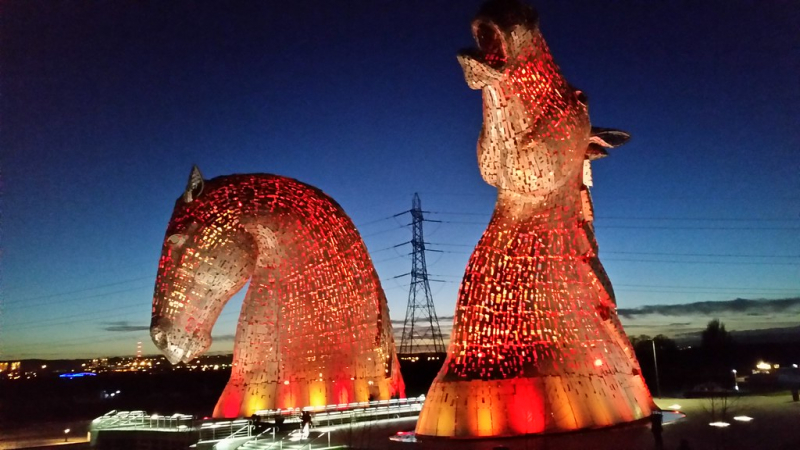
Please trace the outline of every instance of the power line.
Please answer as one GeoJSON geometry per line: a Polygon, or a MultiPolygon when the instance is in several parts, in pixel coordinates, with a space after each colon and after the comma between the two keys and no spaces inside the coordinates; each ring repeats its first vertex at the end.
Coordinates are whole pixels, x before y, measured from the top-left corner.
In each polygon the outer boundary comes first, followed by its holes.
{"type": "Polygon", "coordinates": [[[773,291],[793,291],[800,290],[800,287],[794,288],[764,288],[742,287],[730,287],[708,286],[690,286],[668,285],[651,285],[629,284],[618,284],[614,283],[614,286],[640,287],[653,288],[674,288],[697,289],[711,289],[744,290],[773,291]]]}
{"type": "Polygon", "coordinates": [[[356,225],[357,228],[360,228],[378,223],[383,221],[392,219],[395,216],[388,216],[382,218],[373,220],[356,225]]]}
{"type": "MultiPolygon", "coordinates": [[[[742,257],[765,258],[800,258],[800,255],[791,255],[747,254],[717,253],[684,253],[662,252],[634,252],[608,251],[603,250],[601,254],[621,254],[642,255],[665,256],[719,257],[742,257]]],[[[446,243],[433,242],[426,244],[438,246],[465,247],[474,247],[475,245],[464,244],[446,243]]]]}
{"type": "Polygon", "coordinates": [[[475,247],[475,245],[466,244],[462,244],[446,243],[430,242],[432,243],[425,243],[429,245],[442,246],[446,246],[465,247],[475,247]]]}
{"type": "Polygon", "coordinates": [[[695,227],[689,226],[643,226],[613,225],[597,224],[596,222],[595,227],[605,229],[639,229],[662,230],[700,230],[723,231],[800,231],[800,227],[729,227],[707,226],[699,226],[695,227]]]}
{"type": "Polygon", "coordinates": [[[722,218],[700,217],[634,217],[612,216],[597,216],[595,220],[631,220],[666,221],[703,221],[748,222],[797,222],[799,219],[777,218],[722,218]]]}
{"type": "MultiPolygon", "coordinates": [[[[68,339],[63,339],[56,343],[48,342],[36,342],[13,345],[12,348],[26,348],[40,346],[48,348],[57,348],[78,346],[82,346],[90,342],[100,342],[104,343],[130,339],[130,336],[122,336],[115,338],[108,338],[107,334],[101,334],[99,335],[94,335],[84,336],[68,339]]],[[[135,330],[123,331],[117,333],[133,333],[135,330]]],[[[139,332],[144,333],[147,331],[140,331],[139,332]]]]}
{"type": "MultiPolygon", "coordinates": [[[[602,261],[636,262],[651,263],[684,264],[699,264],[722,265],[759,265],[782,266],[793,266],[800,265],[800,263],[784,262],[756,262],[734,261],[705,261],[683,260],[656,260],[646,259],[624,258],[601,258],[602,261]]],[[[454,254],[471,254],[470,252],[448,251],[439,251],[443,253],[454,254]]],[[[604,252],[608,254],[613,252],[604,252]]]]}
{"type": "Polygon", "coordinates": [[[678,260],[654,260],[644,259],[622,258],[603,258],[603,261],[631,262],[650,263],[682,264],[699,264],[722,265],[758,265],[781,266],[795,266],[800,265],[799,263],[772,262],[754,262],[732,261],[700,261],[678,260]]]}
{"type": "MultiPolygon", "coordinates": [[[[87,313],[80,313],[52,318],[23,322],[16,322],[6,327],[14,331],[18,331],[37,328],[48,327],[55,325],[64,325],[74,323],[81,323],[96,320],[98,314],[102,315],[105,313],[114,311],[129,310],[135,308],[140,308],[150,310],[150,305],[137,304],[132,305],[118,306],[113,308],[98,310],[93,310],[87,313]],[[82,320],[71,320],[64,322],[57,322],[64,319],[78,319],[79,318],[82,320]],[[15,325],[26,325],[21,327],[15,325]]],[[[116,315],[112,317],[105,316],[107,319],[119,317],[123,317],[125,315],[116,315]]]]}
{"type": "MultiPolygon", "coordinates": [[[[613,225],[599,224],[595,222],[595,228],[608,229],[634,229],[657,230],[704,230],[727,231],[733,230],[740,231],[800,231],[800,227],[731,227],[709,226],[648,226],[626,225],[613,225]]],[[[443,220],[442,223],[461,225],[487,225],[487,223],[481,222],[458,221],[450,220],[443,220]]]]}
{"type": "Polygon", "coordinates": [[[405,228],[409,225],[400,225],[392,228],[379,231],[370,234],[364,235],[362,235],[362,238],[370,237],[373,236],[393,231],[404,228],[405,228]]]}
{"type": "Polygon", "coordinates": [[[404,255],[398,255],[383,259],[375,261],[373,261],[373,264],[376,264],[393,260],[406,257],[410,255],[411,254],[406,254],[404,255]]]}
{"type": "MultiPolygon", "coordinates": [[[[703,291],[672,290],[660,290],[638,289],[615,289],[616,292],[636,292],[658,294],[698,294],[702,295],[725,296],[734,295],[734,292],[725,292],[703,291]]],[[[751,295],[777,295],[774,292],[750,291],[742,294],[751,295]]],[[[800,289],[794,292],[800,293],[800,289]]],[[[784,294],[785,296],[788,292],[784,294]]]]}
{"type": "Polygon", "coordinates": [[[5,305],[14,304],[36,300],[53,298],[60,296],[78,293],[115,286],[141,280],[150,279],[154,279],[154,276],[149,276],[124,280],[117,282],[100,285],[74,290],[40,296],[24,298],[9,302],[4,302],[5,305]]]}
{"type": "Polygon", "coordinates": [[[397,248],[408,244],[412,242],[411,241],[407,241],[400,244],[395,245],[386,247],[378,250],[372,251],[371,254],[373,254],[385,251],[392,250],[397,248]]]}
{"type": "MultiPolygon", "coordinates": [[[[152,288],[152,285],[148,285],[144,286],[140,286],[121,290],[102,293],[85,296],[77,297],[70,299],[58,299],[50,301],[23,305],[26,309],[29,308],[59,304],[78,302],[90,299],[105,297],[112,295],[123,293],[136,291],[148,288],[152,288]]],[[[10,303],[11,306],[19,305],[22,301],[10,303]]],[[[9,306],[8,302],[5,306],[9,306]]]]}
{"type": "Polygon", "coordinates": [[[609,254],[620,254],[643,255],[666,256],[682,256],[705,257],[735,257],[772,258],[800,258],[800,255],[776,255],[754,254],[744,254],[702,253],[682,253],[660,252],[630,252],[608,251],[602,251],[602,253],[609,254]]]}
{"type": "MultiPolygon", "coordinates": [[[[800,221],[800,218],[748,218],[740,217],[736,218],[726,217],[676,217],[654,216],[604,216],[600,215],[595,217],[596,220],[648,220],[657,221],[661,220],[666,221],[709,221],[732,222],[795,222],[800,221]]],[[[477,216],[486,217],[487,213],[467,212],[443,211],[430,211],[429,214],[457,215],[464,216],[477,216]]]]}

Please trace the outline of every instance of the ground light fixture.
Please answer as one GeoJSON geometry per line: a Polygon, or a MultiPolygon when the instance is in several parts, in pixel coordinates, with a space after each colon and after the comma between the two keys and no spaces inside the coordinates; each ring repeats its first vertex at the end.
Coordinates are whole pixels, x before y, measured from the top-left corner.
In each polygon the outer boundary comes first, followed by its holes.
{"type": "Polygon", "coordinates": [[[732,419],[743,422],[749,422],[753,420],[753,418],[748,416],[736,416],[732,419]]]}
{"type": "Polygon", "coordinates": [[[714,427],[723,428],[730,426],[730,423],[721,421],[716,421],[718,422],[713,422],[709,423],[709,425],[714,427]]]}

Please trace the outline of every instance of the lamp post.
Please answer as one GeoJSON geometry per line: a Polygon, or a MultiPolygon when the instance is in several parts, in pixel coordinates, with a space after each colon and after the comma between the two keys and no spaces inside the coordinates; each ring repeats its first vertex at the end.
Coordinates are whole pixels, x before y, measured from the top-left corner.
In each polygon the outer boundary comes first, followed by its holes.
{"type": "Polygon", "coordinates": [[[68,440],[68,434],[70,431],[70,429],[69,428],[64,430],[64,442],[67,442],[68,440]]]}
{"type": "Polygon", "coordinates": [[[734,390],[737,391],[739,390],[737,376],[737,370],[735,369],[732,370],[734,381],[734,390]]]}
{"type": "Polygon", "coordinates": [[[654,365],[656,378],[656,388],[657,397],[661,398],[660,397],[660,384],[658,367],[657,362],[656,350],[655,339],[652,339],[652,345],[654,361],[654,365]]]}

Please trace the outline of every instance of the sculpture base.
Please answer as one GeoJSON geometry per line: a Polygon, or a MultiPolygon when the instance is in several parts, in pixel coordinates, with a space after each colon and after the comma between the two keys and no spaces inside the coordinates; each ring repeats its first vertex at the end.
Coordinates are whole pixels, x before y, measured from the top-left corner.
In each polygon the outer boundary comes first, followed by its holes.
{"type": "Polygon", "coordinates": [[[261,410],[288,409],[322,406],[332,404],[344,404],[377,400],[389,400],[394,394],[391,379],[382,379],[375,381],[345,379],[332,381],[298,381],[287,384],[271,382],[254,383],[244,386],[234,382],[229,382],[219,399],[213,413],[213,418],[226,418],[249,417],[261,410]]]}
{"type": "Polygon", "coordinates": [[[416,434],[422,436],[469,438],[514,436],[542,433],[556,433],[581,429],[605,427],[635,421],[649,416],[654,406],[641,377],[628,374],[610,374],[591,376],[566,374],[558,376],[543,376],[532,378],[517,378],[502,380],[435,381],[430,390],[416,427],[416,434]]]}

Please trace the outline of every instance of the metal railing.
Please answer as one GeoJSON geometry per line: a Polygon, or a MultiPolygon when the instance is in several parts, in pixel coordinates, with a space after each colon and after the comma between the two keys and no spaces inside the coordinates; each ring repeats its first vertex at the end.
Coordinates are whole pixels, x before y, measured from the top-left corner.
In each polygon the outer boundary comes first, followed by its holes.
{"type": "Polygon", "coordinates": [[[231,438],[242,437],[248,437],[252,435],[252,427],[250,421],[245,419],[235,420],[208,422],[202,424],[199,429],[199,439],[198,443],[218,441],[231,438]]]}
{"type": "Polygon", "coordinates": [[[148,415],[143,411],[117,411],[115,410],[93,420],[91,424],[91,429],[117,429],[132,428],[136,429],[149,428],[153,428],[168,431],[187,432],[193,429],[193,417],[185,414],[174,414],[170,416],[163,416],[156,414],[148,415]]]}
{"type": "Polygon", "coordinates": [[[300,422],[301,412],[306,411],[314,414],[314,421],[319,425],[332,425],[349,423],[366,420],[397,417],[416,414],[421,410],[426,396],[422,395],[418,397],[353,403],[289,409],[261,410],[255,412],[259,417],[267,419],[283,418],[286,423],[300,422]]]}

